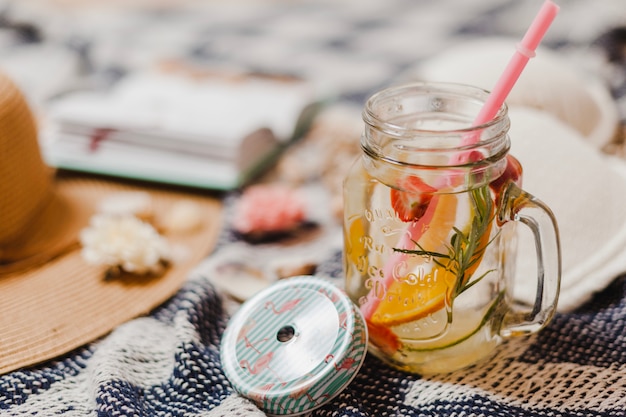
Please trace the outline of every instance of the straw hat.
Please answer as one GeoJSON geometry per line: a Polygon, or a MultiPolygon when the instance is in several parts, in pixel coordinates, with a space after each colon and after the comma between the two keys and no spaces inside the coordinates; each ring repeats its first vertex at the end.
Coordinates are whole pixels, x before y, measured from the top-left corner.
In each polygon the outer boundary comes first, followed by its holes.
{"type": "Polygon", "coordinates": [[[188,191],[167,189],[133,183],[123,183],[91,176],[56,173],[45,165],[40,153],[35,120],[20,90],[4,74],[0,74],[0,374],[54,358],[104,335],[123,322],[148,312],[173,295],[186,279],[190,271],[213,248],[219,228],[221,204],[216,198],[188,191]],[[81,230],[87,226],[102,199],[125,191],[140,191],[150,196],[152,217],[156,224],[164,219],[182,202],[192,202],[200,211],[199,222],[192,231],[164,234],[170,244],[182,250],[184,256],[176,260],[159,276],[143,276],[126,274],[115,279],[104,280],[107,267],[90,265],[82,258],[78,237],[81,230]]]}

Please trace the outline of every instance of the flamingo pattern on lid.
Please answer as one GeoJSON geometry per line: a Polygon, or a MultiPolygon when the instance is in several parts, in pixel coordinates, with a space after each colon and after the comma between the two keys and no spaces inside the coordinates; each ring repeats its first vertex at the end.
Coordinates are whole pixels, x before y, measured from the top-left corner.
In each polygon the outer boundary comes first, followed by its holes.
{"type": "Polygon", "coordinates": [[[328,282],[311,276],[302,276],[288,279],[266,289],[245,303],[232,318],[222,339],[221,352],[226,374],[235,388],[269,414],[282,415],[299,414],[321,406],[343,390],[357,373],[365,357],[367,346],[367,332],[360,312],[340,289],[328,282]]]}

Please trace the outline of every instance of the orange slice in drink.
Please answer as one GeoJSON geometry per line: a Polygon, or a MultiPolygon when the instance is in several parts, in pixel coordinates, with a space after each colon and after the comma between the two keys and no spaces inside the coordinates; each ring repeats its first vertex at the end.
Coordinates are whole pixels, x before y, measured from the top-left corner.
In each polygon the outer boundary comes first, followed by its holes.
{"type": "MultiPolygon", "coordinates": [[[[455,286],[457,276],[446,268],[448,258],[438,258],[439,265],[426,257],[422,260],[418,259],[419,255],[408,255],[398,269],[394,275],[395,279],[389,283],[384,297],[379,303],[369,320],[373,325],[392,326],[420,319],[444,307],[451,288],[455,286]],[[403,265],[410,265],[407,271],[399,272],[403,265]]],[[[459,204],[459,197],[454,194],[440,194],[435,197],[431,203],[438,204],[427,229],[418,240],[419,245],[413,249],[447,254],[449,242],[457,216],[457,208],[459,204]]]]}
{"type": "Polygon", "coordinates": [[[385,296],[372,316],[370,320],[373,324],[381,326],[394,326],[421,319],[444,308],[449,291],[455,284],[456,278],[455,274],[440,267],[436,267],[421,278],[422,281],[416,284],[404,282],[394,282],[388,290],[385,296]]]}
{"type": "Polygon", "coordinates": [[[366,251],[362,236],[365,236],[365,228],[363,218],[357,216],[349,225],[344,235],[345,249],[345,254],[353,265],[358,265],[360,258],[364,256],[366,251]]]}

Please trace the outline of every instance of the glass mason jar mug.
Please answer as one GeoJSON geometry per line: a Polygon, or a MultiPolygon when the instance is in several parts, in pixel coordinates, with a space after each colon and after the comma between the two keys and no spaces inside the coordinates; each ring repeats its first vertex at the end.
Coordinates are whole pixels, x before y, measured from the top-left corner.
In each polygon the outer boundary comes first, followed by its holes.
{"type": "Polygon", "coordinates": [[[360,308],[368,325],[371,352],[396,368],[423,374],[452,371],[472,364],[488,356],[503,338],[537,332],[547,324],[555,312],[560,284],[560,247],[556,220],[547,206],[520,188],[522,169],[518,161],[510,155],[509,120],[505,104],[492,121],[473,127],[472,122],[488,96],[485,90],[458,84],[418,83],[389,88],[375,94],[367,101],[363,114],[365,128],[361,140],[362,153],[344,181],[344,267],[346,292],[360,308]],[[516,226],[520,222],[532,231],[537,250],[537,292],[534,306],[524,307],[514,301],[512,294],[516,252],[516,226]]]}

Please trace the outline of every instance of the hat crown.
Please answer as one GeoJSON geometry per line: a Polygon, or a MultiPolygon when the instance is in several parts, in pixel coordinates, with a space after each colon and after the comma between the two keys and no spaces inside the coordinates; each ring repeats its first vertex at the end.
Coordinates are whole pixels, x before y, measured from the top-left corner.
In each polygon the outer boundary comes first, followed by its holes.
{"type": "Polygon", "coordinates": [[[4,74],[0,73],[0,247],[10,245],[13,240],[18,238],[49,197],[51,188],[51,172],[42,159],[38,141],[37,129],[34,117],[24,96],[15,83],[4,74]]]}

